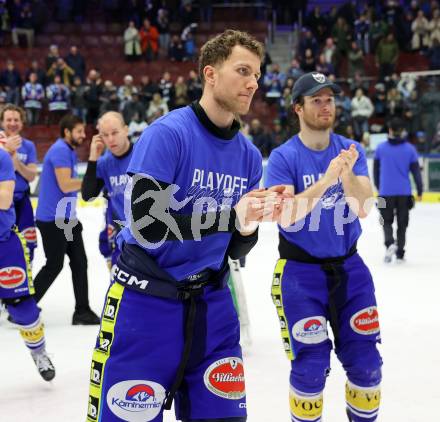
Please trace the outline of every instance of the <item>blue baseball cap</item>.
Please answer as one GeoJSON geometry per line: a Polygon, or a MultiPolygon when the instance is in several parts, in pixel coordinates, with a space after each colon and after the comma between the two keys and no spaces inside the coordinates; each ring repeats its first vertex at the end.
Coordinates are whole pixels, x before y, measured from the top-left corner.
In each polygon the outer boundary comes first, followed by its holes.
{"type": "Polygon", "coordinates": [[[312,72],[303,75],[299,78],[298,78],[293,87],[292,98],[292,104],[295,104],[300,96],[310,96],[314,94],[320,90],[324,88],[330,88],[334,94],[338,95],[342,91],[339,85],[336,84],[329,80],[324,74],[317,72],[312,72]]]}

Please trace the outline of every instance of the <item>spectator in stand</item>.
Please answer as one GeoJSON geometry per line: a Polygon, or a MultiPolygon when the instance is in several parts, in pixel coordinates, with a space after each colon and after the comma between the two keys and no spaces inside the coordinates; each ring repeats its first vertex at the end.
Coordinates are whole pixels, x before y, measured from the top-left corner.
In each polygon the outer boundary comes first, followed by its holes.
{"type": "Polygon", "coordinates": [[[270,71],[266,73],[263,83],[266,90],[273,89],[274,83],[280,95],[277,97],[281,96],[282,88],[285,84],[286,76],[282,71],[281,73],[280,67],[278,63],[272,63],[270,71]]]}
{"type": "Polygon", "coordinates": [[[335,103],[336,107],[340,107],[342,113],[347,121],[351,119],[351,98],[348,96],[346,94],[343,90],[339,95],[335,97],[335,103]]]}
{"type": "Polygon", "coordinates": [[[434,40],[436,40],[440,42],[440,11],[439,9],[435,9],[432,14],[432,18],[429,22],[428,28],[429,32],[429,46],[433,45],[434,40]]]}
{"type": "Polygon", "coordinates": [[[345,57],[349,49],[350,44],[351,40],[351,35],[349,26],[346,21],[343,17],[339,16],[337,19],[336,23],[333,27],[331,35],[334,40],[336,47],[336,63],[339,63],[340,58],[345,57]]]}
{"type": "Polygon", "coordinates": [[[374,111],[374,115],[381,118],[384,118],[386,114],[386,97],[385,84],[383,83],[377,83],[375,86],[375,90],[372,99],[373,99],[374,111]]]}
{"type": "Polygon", "coordinates": [[[127,125],[131,122],[135,114],[139,115],[141,119],[145,120],[145,109],[143,105],[140,100],[138,92],[137,91],[132,93],[131,99],[125,102],[122,113],[124,120],[127,125]]]}
{"type": "Polygon", "coordinates": [[[188,88],[187,91],[189,102],[192,102],[200,99],[202,94],[202,85],[199,77],[196,71],[190,69],[189,73],[187,83],[188,88]]]}
{"type": "Polygon", "coordinates": [[[316,62],[314,54],[313,56],[313,51],[310,49],[306,49],[303,56],[301,56],[300,60],[302,71],[303,69],[305,73],[311,72],[316,70],[316,62]]]}
{"type": "Polygon", "coordinates": [[[374,109],[370,99],[366,96],[364,94],[363,90],[360,88],[356,90],[355,96],[352,100],[351,104],[353,127],[355,139],[360,142],[362,138],[362,134],[369,131],[368,119],[372,116],[374,109]]]}
{"type": "Polygon", "coordinates": [[[420,129],[420,107],[417,90],[416,92],[415,88],[411,93],[409,98],[404,100],[403,109],[403,117],[406,124],[406,127],[410,140],[415,140],[416,134],[420,129]]]}
{"type": "Polygon", "coordinates": [[[284,129],[280,119],[275,119],[273,122],[272,143],[272,149],[277,147],[287,140],[289,137],[286,130],[284,129]]]}
{"type": "Polygon", "coordinates": [[[354,25],[354,29],[355,39],[357,43],[361,49],[364,54],[369,54],[370,50],[370,41],[369,37],[370,33],[370,23],[368,18],[366,12],[360,14],[359,18],[355,21],[354,25]]]}
{"type": "Polygon", "coordinates": [[[47,72],[46,76],[49,83],[54,81],[55,76],[59,76],[63,84],[69,87],[72,83],[75,72],[71,67],[67,65],[63,58],[58,58],[56,62],[53,62],[51,68],[47,72]]]}
{"type": "Polygon", "coordinates": [[[68,104],[70,93],[69,88],[63,84],[59,75],[54,76],[54,82],[46,88],[46,96],[48,100],[49,116],[49,123],[54,124],[58,124],[62,118],[69,110],[68,104]]]}
{"type": "Polygon", "coordinates": [[[37,76],[37,83],[41,84],[44,87],[46,84],[46,72],[42,69],[41,69],[38,61],[37,60],[33,60],[30,67],[26,72],[26,73],[25,77],[28,81],[31,73],[35,73],[37,76]]]}
{"type": "Polygon", "coordinates": [[[141,82],[139,87],[139,91],[140,99],[145,109],[146,110],[147,110],[151,101],[153,97],[154,93],[159,92],[159,89],[157,85],[152,81],[151,81],[149,76],[144,74],[141,78],[141,82]]]}
{"type": "Polygon", "coordinates": [[[142,53],[140,41],[140,37],[139,32],[135,26],[134,21],[130,21],[125,31],[123,36],[124,42],[124,51],[125,57],[127,61],[137,61],[141,57],[142,53]]]}
{"type": "Polygon", "coordinates": [[[38,123],[42,106],[42,101],[44,98],[44,87],[38,83],[36,73],[30,73],[29,77],[29,81],[23,86],[21,91],[22,97],[23,102],[26,113],[26,121],[30,126],[35,125],[38,123]]]}
{"type": "Polygon", "coordinates": [[[286,126],[288,119],[289,111],[291,107],[292,103],[292,92],[291,88],[288,87],[284,87],[282,95],[279,100],[278,106],[279,112],[278,110],[279,117],[284,126],[285,124],[286,126]]]}
{"type": "Polygon", "coordinates": [[[87,112],[85,96],[86,87],[83,84],[80,76],[74,76],[73,84],[70,89],[70,102],[73,114],[78,117],[83,121],[86,121],[87,112]]]}
{"type": "Polygon", "coordinates": [[[5,3],[5,0],[1,0],[3,1],[0,1],[0,44],[3,45],[4,43],[4,34],[10,30],[9,23],[10,19],[8,10],[5,3]]]}
{"type": "Polygon", "coordinates": [[[411,44],[413,51],[425,50],[429,48],[430,38],[429,27],[429,23],[423,11],[424,10],[419,10],[415,19],[412,24],[412,29],[413,35],[411,44]]]}
{"type": "Polygon", "coordinates": [[[160,93],[155,93],[147,111],[147,122],[150,124],[156,119],[168,113],[169,109],[167,103],[162,98],[160,93]]]}
{"type": "Polygon", "coordinates": [[[125,106],[126,102],[130,101],[132,98],[133,93],[138,93],[138,91],[134,83],[133,77],[130,75],[125,75],[123,80],[124,84],[119,87],[118,91],[118,95],[120,102],[120,109],[123,110],[125,106]]]}
{"type": "Polygon", "coordinates": [[[185,50],[182,41],[178,35],[174,35],[171,40],[171,42],[169,46],[168,56],[171,61],[173,61],[182,62],[185,56],[185,50]]]}
{"type": "Polygon", "coordinates": [[[380,41],[387,35],[388,31],[389,28],[387,23],[381,18],[377,18],[377,20],[373,20],[373,21],[370,27],[370,42],[371,50],[374,54],[376,51],[376,49],[380,41]]]}
{"type": "Polygon", "coordinates": [[[184,60],[187,61],[195,61],[197,58],[197,50],[194,37],[192,32],[188,32],[183,40],[185,56],[184,55],[184,60]]]}
{"type": "Polygon", "coordinates": [[[156,22],[159,35],[159,47],[163,57],[167,56],[169,50],[170,38],[170,30],[169,13],[166,8],[161,8],[158,10],[156,22]]]}
{"type": "Polygon", "coordinates": [[[296,59],[292,59],[290,66],[287,71],[286,76],[289,77],[293,78],[295,81],[301,76],[304,74],[304,71],[301,69],[299,61],[296,59]]]}
{"type": "Polygon", "coordinates": [[[396,39],[399,45],[399,49],[407,52],[411,52],[412,28],[412,24],[414,19],[411,11],[405,11],[404,13],[396,23],[395,33],[396,35],[396,39]]]}
{"type": "Polygon", "coordinates": [[[387,91],[391,89],[392,88],[397,88],[398,84],[400,80],[399,74],[396,71],[389,76],[385,78],[385,83],[386,89],[387,91]]]}
{"type": "Polygon", "coordinates": [[[175,93],[174,108],[179,108],[184,106],[188,104],[189,103],[188,94],[187,96],[188,90],[188,88],[183,76],[178,76],[176,82],[174,86],[175,93]]]}
{"type": "Polygon", "coordinates": [[[265,132],[259,119],[256,118],[251,121],[249,134],[251,138],[253,143],[260,151],[264,158],[268,156],[272,148],[272,143],[270,137],[265,132]]]}
{"type": "Polygon", "coordinates": [[[394,117],[402,117],[404,104],[402,96],[399,91],[395,88],[391,88],[387,93],[387,99],[386,110],[387,118],[394,117]]]}
{"type": "Polygon", "coordinates": [[[322,50],[322,54],[324,54],[326,62],[333,65],[333,66],[337,67],[336,64],[335,59],[336,47],[334,43],[333,38],[330,37],[326,39],[325,44],[322,50]]]}
{"type": "Polygon", "coordinates": [[[357,42],[353,41],[351,44],[351,48],[348,54],[348,77],[351,78],[355,75],[356,71],[364,75],[364,53],[360,48],[357,42]]]}
{"type": "Polygon", "coordinates": [[[22,79],[19,71],[15,67],[15,63],[11,60],[7,60],[6,64],[6,68],[0,75],[0,86],[2,86],[7,95],[6,98],[6,102],[11,103],[18,105],[20,98],[20,88],[22,84],[22,79]]]}
{"type": "Polygon", "coordinates": [[[415,90],[416,86],[416,82],[415,77],[411,74],[406,74],[402,76],[397,84],[397,89],[401,94],[404,100],[410,97],[412,91],[415,90]]]}
{"type": "Polygon", "coordinates": [[[311,30],[307,29],[300,39],[299,48],[299,55],[301,56],[305,56],[307,48],[311,50],[313,56],[316,56],[318,52],[319,48],[318,43],[311,30]]]}
{"type": "Polygon", "coordinates": [[[434,39],[432,45],[428,50],[426,54],[429,60],[430,71],[431,70],[436,70],[440,69],[440,42],[436,39],[434,39]]]}
{"type": "Polygon", "coordinates": [[[320,54],[318,58],[318,60],[315,70],[327,76],[332,75],[330,74],[335,74],[335,70],[334,66],[330,63],[327,63],[325,59],[325,55],[324,54],[320,54]]]}
{"type": "Polygon", "coordinates": [[[197,19],[196,14],[192,6],[192,2],[187,0],[184,0],[182,7],[182,9],[180,19],[181,24],[182,22],[182,27],[185,28],[191,25],[192,24],[197,23],[197,19]]]}
{"type": "Polygon", "coordinates": [[[87,123],[95,124],[98,118],[100,113],[101,103],[101,97],[103,89],[103,84],[99,73],[95,69],[91,69],[88,74],[86,81],[85,98],[87,106],[87,123]]]}
{"type": "Polygon", "coordinates": [[[49,52],[46,58],[46,72],[51,68],[53,63],[57,61],[60,57],[58,47],[58,46],[54,44],[49,47],[49,52]]]}
{"type": "Polygon", "coordinates": [[[322,14],[319,6],[315,6],[313,10],[308,17],[306,21],[306,26],[312,29],[314,35],[319,44],[321,44],[324,42],[326,35],[328,31],[327,20],[322,14]]]}
{"type": "Polygon", "coordinates": [[[376,64],[379,68],[379,78],[381,81],[385,80],[385,77],[391,75],[395,70],[396,65],[399,55],[399,48],[397,43],[395,40],[394,35],[391,31],[387,36],[382,39],[379,43],[376,50],[376,64]]]}
{"type": "Polygon", "coordinates": [[[112,111],[119,112],[121,108],[120,103],[121,103],[117,93],[117,89],[116,88],[111,80],[106,80],[103,85],[102,93],[100,98],[101,100],[101,115],[107,112],[112,111]]]}
{"type": "MultiPolygon", "coordinates": [[[[30,3],[24,3],[20,10],[16,22],[12,21],[12,29],[11,33],[14,46],[19,46],[19,41],[18,36],[24,34],[27,40],[27,44],[28,48],[33,48],[34,42],[34,36],[33,17],[30,3]]],[[[20,3],[20,2],[16,0],[15,4],[20,3]]]]}
{"type": "Polygon", "coordinates": [[[148,125],[145,120],[141,118],[141,116],[137,113],[136,112],[128,126],[128,136],[131,142],[134,143],[136,142],[144,130],[144,129],[148,127],[148,125]]]}
{"type": "MultiPolygon", "coordinates": [[[[74,76],[79,76],[83,84],[85,82],[86,68],[86,64],[83,56],[79,52],[77,46],[71,46],[69,53],[65,58],[65,62],[74,72],[74,76]]],[[[73,82],[73,77],[72,80],[73,82]]]]}
{"type": "Polygon", "coordinates": [[[175,94],[174,85],[171,79],[171,75],[167,70],[163,75],[160,81],[159,80],[158,88],[162,98],[167,104],[169,109],[172,109],[174,105],[174,100],[175,94]]]}
{"type": "Polygon", "coordinates": [[[346,114],[343,109],[341,105],[336,105],[335,111],[335,115],[334,132],[340,134],[342,134],[346,132],[346,130],[347,126],[351,124],[351,116],[346,114]]]}
{"type": "Polygon", "coordinates": [[[159,33],[156,27],[152,25],[148,19],[143,20],[143,25],[139,32],[141,44],[141,49],[144,56],[147,61],[151,61],[157,57],[158,51],[159,33]]]}

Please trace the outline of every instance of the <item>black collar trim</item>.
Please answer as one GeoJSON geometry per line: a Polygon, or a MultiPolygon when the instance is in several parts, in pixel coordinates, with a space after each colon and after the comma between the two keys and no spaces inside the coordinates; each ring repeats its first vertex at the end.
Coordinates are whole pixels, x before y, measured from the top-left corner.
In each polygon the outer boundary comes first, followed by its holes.
{"type": "Polygon", "coordinates": [[[212,134],[217,137],[221,139],[227,140],[231,140],[238,132],[240,128],[240,124],[235,118],[230,128],[221,128],[217,126],[210,120],[205,111],[200,105],[198,101],[194,101],[190,106],[193,111],[196,115],[202,125],[212,134]]]}
{"type": "Polygon", "coordinates": [[[115,156],[115,158],[120,159],[122,159],[126,157],[132,152],[133,148],[133,144],[130,142],[129,148],[125,153],[120,156],[115,156]]]}

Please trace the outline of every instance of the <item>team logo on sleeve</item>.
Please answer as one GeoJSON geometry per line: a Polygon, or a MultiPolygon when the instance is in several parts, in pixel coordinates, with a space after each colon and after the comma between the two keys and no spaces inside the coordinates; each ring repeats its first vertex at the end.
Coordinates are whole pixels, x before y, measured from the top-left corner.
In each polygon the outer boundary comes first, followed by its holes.
{"type": "Polygon", "coordinates": [[[307,344],[315,344],[320,343],[324,341],[328,338],[327,328],[327,324],[326,319],[322,316],[312,316],[314,317],[305,318],[299,321],[293,326],[292,330],[292,334],[295,339],[299,342],[307,344]]]}
{"type": "Polygon", "coordinates": [[[0,268],[0,287],[7,289],[13,289],[19,286],[25,282],[26,278],[26,272],[22,268],[15,266],[10,267],[0,268]]]}
{"type": "Polygon", "coordinates": [[[242,359],[234,357],[229,357],[217,361],[210,365],[205,372],[204,377],[204,382],[207,389],[216,395],[226,399],[237,400],[242,399],[245,395],[245,382],[243,364],[242,359]]]}
{"type": "Polygon", "coordinates": [[[129,380],[117,383],[110,388],[107,394],[107,405],[113,413],[124,421],[141,422],[151,421],[159,415],[166,393],[163,386],[155,382],[143,380],[129,380]]]}
{"type": "Polygon", "coordinates": [[[351,317],[350,321],[350,325],[353,330],[358,334],[367,335],[376,334],[380,332],[378,312],[376,306],[371,306],[373,307],[366,308],[359,311],[351,317]]]}

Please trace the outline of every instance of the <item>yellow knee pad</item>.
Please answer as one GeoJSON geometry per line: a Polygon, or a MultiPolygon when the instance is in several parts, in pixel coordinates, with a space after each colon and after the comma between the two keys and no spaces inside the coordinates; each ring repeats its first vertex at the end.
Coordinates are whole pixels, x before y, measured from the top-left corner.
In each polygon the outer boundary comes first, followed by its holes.
{"type": "Polygon", "coordinates": [[[321,420],[323,404],[323,396],[322,392],[317,393],[313,394],[302,393],[295,390],[291,387],[289,396],[290,404],[290,409],[294,422],[295,420],[306,421],[319,421],[321,420]]]}
{"type": "Polygon", "coordinates": [[[380,384],[372,387],[363,387],[357,386],[348,381],[346,382],[346,401],[348,409],[354,414],[367,418],[376,418],[380,405],[381,395],[380,384]]]}

